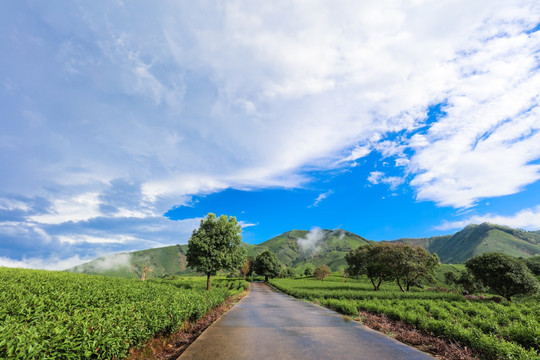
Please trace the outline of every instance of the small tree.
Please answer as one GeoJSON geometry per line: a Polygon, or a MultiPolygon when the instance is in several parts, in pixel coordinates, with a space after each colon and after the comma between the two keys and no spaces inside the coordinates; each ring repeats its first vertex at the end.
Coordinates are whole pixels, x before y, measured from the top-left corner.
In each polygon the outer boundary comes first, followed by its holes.
{"type": "Polygon", "coordinates": [[[268,279],[276,277],[280,274],[281,270],[281,264],[277,258],[274,253],[267,249],[266,249],[256,257],[254,265],[254,270],[257,274],[265,276],[265,282],[268,282],[268,279]]]}
{"type": "Polygon", "coordinates": [[[283,277],[286,278],[294,278],[296,276],[296,272],[294,268],[290,267],[287,267],[281,271],[283,271],[283,277]]]}
{"type": "Polygon", "coordinates": [[[312,266],[309,266],[305,268],[304,273],[304,274],[306,277],[313,276],[313,274],[314,270],[312,266]]]}
{"type": "Polygon", "coordinates": [[[241,246],[241,232],[242,230],[235,217],[228,217],[222,214],[218,219],[213,213],[209,213],[205,218],[201,220],[199,228],[193,231],[188,243],[188,249],[186,255],[188,266],[194,268],[199,272],[206,274],[207,278],[207,290],[210,290],[210,277],[216,275],[217,271],[222,270],[232,270],[240,266],[246,257],[246,250],[241,246]]]}
{"type": "Polygon", "coordinates": [[[249,276],[252,271],[252,261],[248,256],[245,261],[241,268],[240,267],[240,272],[244,278],[247,276],[249,276]]]}
{"type": "Polygon", "coordinates": [[[324,277],[325,278],[332,274],[332,273],[328,266],[326,265],[322,265],[318,267],[317,267],[314,272],[314,277],[318,279],[321,279],[321,281],[324,281],[324,277]]]}
{"type": "Polygon", "coordinates": [[[518,259],[502,253],[487,253],[468,260],[465,265],[468,271],[478,280],[498,294],[510,301],[512,296],[522,294],[531,294],[537,292],[539,288],[538,282],[524,263],[518,259]]]}

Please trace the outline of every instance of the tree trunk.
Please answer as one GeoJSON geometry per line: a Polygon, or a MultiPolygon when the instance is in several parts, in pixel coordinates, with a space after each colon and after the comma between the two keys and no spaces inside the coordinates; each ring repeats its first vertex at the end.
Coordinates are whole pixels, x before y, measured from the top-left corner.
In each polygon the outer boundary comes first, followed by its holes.
{"type": "Polygon", "coordinates": [[[210,289],[210,274],[207,274],[207,285],[206,290],[209,291],[210,289]]]}
{"type": "Polygon", "coordinates": [[[377,287],[373,279],[374,278],[370,278],[370,280],[374,288],[374,291],[378,290],[377,289],[377,287]]]}
{"type": "Polygon", "coordinates": [[[379,276],[379,280],[378,282],[375,290],[378,291],[382,282],[382,276],[379,276]]]}
{"type": "Polygon", "coordinates": [[[263,282],[268,283],[268,275],[265,275],[265,281],[263,282]]]}
{"type": "Polygon", "coordinates": [[[410,288],[410,284],[411,283],[407,282],[406,291],[409,292],[410,288]]]}
{"type": "Polygon", "coordinates": [[[397,278],[397,283],[400,288],[401,291],[404,292],[405,292],[405,291],[400,282],[399,278],[397,278]]]}

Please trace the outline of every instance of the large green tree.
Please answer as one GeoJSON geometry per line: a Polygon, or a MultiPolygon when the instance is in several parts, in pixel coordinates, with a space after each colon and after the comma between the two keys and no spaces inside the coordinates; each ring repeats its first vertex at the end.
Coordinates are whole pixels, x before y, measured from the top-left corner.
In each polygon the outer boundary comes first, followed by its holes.
{"type": "Polygon", "coordinates": [[[498,294],[510,301],[512,296],[520,294],[529,294],[537,292],[539,288],[538,282],[525,263],[518,259],[502,253],[487,253],[468,260],[465,265],[468,271],[478,280],[498,294]]]}
{"type": "Polygon", "coordinates": [[[398,243],[385,243],[380,245],[384,247],[384,257],[387,264],[387,268],[395,279],[402,292],[410,291],[410,286],[422,279],[433,279],[435,270],[439,265],[439,257],[435,254],[431,254],[423,248],[419,246],[415,247],[398,243]]]}
{"type": "Polygon", "coordinates": [[[218,219],[213,213],[209,213],[205,218],[201,220],[199,228],[193,231],[188,243],[188,249],[186,255],[188,266],[193,268],[207,275],[207,290],[210,290],[210,277],[216,275],[217,271],[222,270],[232,270],[242,265],[246,257],[246,251],[241,245],[242,238],[241,235],[242,230],[235,217],[228,217],[222,214],[218,219]]]}
{"type": "Polygon", "coordinates": [[[282,267],[280,262],[274,253],[267,249],[266,249],[256,257],[254,265],[254,270],[257,274],[265,276],[265,282],[268,282],[268,279],[276,277],[280,274],[282,267]]]}
{"type": "Polygon", "coordinates": [[[385,252],[385,247],[380,245],[370,243],[368,244],[362,245],[346,254],[345,258],[348,264],[347,273],[352,276],[365,275],[369,278],[376,292],[379,288],[383,280],[389,278],[390,274],[386,263],[385,252]]]}

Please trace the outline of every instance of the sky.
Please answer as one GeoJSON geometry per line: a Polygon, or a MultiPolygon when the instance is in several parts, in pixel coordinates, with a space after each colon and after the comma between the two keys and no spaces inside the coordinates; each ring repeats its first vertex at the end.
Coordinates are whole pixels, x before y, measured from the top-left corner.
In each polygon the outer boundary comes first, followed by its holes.
{"type": "Polygon", "coordinates": [[[244,242],[259,243],[292,229],[345,229],[374,241],[455,233],[470,223],[491,222],[529,230],[540,230],[540,3],[535,0],[289,1],[52,1],[8,0],[0,2],[0,259],[0,266],[61,270],[107,254],[185,243],[207,212],[235,216],[242,225],[244,242]]]}

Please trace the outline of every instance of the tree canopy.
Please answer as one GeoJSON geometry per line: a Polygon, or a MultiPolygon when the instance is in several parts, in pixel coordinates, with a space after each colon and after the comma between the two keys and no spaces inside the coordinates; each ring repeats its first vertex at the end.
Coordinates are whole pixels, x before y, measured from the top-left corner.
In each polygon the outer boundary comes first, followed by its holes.
{"type": "Polygon", "coordinates": [[[312,266],[307,266],[304,271],[304,274],[307,278],[309,276],[313,276],[313,272],[314,270],[312,266]]]}
{"type": "Polygon", "coordinates": [[[316,268],[314,272],[314,277],[318,279],[321,279],[321,281],[324,281],[324,277],[325,278],[332,274],[331,270],[330,269],[327,265],[321,265],[316,268]]]}
{"type": "Polygon", "coordinates": [[[356,249],[351,250],[345,257],[349,265],[347,270],[351,276],[366,275],[370,280],[375,290],[378,290],[383,280],[388,279],[395,279],[401,290],[405,292],[410,290],[410,286],[418,282],[420,279],[432,277],[435,269],[439,264],[439,257],[435,254],[431,255],[423,247],[414,247],[399,243],[386,243],[374,243],[363,245],[356,249]]]}
{"type": "Polygon", "coordinates": [[[387,243],[382,245],[387,248],[386,259],[388,262],[388,269],[391,275],[395,278],[398,285],[403,292],[410,290],[410,286],[422,279],[433,279],[435,270],[439,265],[439,257],[435,254],[431,254],[426,250],[419,246],[415,247],[398,243],[387,243]],[[407,287],[404,290],[403,286],[407,287]]]}
{"type": "Polygon", "coordinates": [[[254,265],[254,269],[256,273],[265,277],[265,282],[268,282],[268,279],[276,277],[280,274],[282,267],[280,262],[274,253],[267,249],[266,249],[256,257],[254,265]]]}
{"type": "Polygon", "coordinates": [[[241,245],[242,238],[241,235],[242,230],[235,217],[228,217],[222,214],[218,219],[213,213],[209,213],[205,218],[201,220],[199,228],[194,230],[188,242],[188,249],[186,255],[188,266],[193,268],[207,275],[207,291],[210,287],[210,277],[216,275],[217,271],[222,270],[232,270],[242,265],[246,257],[246,251],[241,245]]]}
{"type": "Polygon", "coordinates": [[[465,265],[468,271],[478,280],[498,294],[510,301],[513,295],[525,294],[529,294],[537,292],[539,288],[538,282],[525,263],[518,259],[502,253],[487,253],[468,260],[465,265]]]}
{"type": "Polygon", "coordinates": [[[371,243],[370,244],[362,245],[356,249],[351,250],[345,257],[348,264],[349,265],[347,269],[348,274],[352,276],[366,275],[373,285],[375,291],[379,290],[379,288],[383,280],[389,278],[390,273],[386,265],[386,259],[384,258],[385,252],[384,253],[385,248],[371,243]]]}

